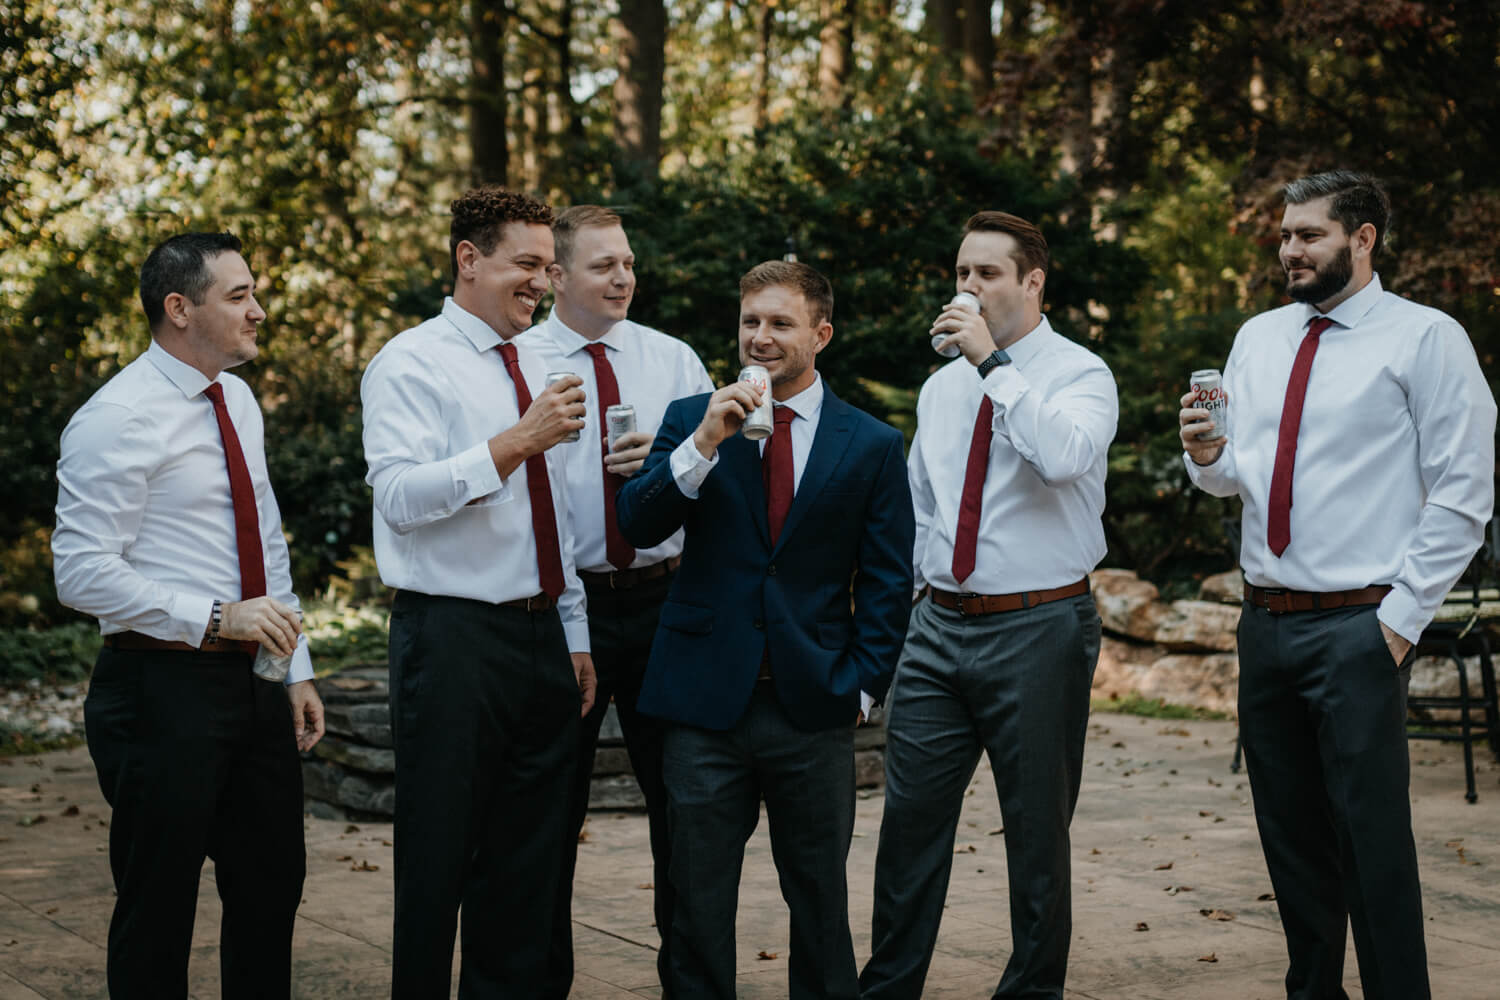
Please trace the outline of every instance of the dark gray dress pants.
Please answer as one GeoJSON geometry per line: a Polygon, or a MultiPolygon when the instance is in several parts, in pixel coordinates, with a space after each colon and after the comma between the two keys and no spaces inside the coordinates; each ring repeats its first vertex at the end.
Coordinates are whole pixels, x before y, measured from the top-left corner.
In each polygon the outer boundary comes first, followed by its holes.
{"type": "Polygon", "coordinates": [[[674,898],[668,871],[669,850],[666,795],[662,777],[662,748],[665,726],[661,721],[637,712],[636,705],[663,603],[672,578],[670,573],[627,590],[613,591],[601,587],[587,586],[591,650],[598,680],[594,706],[580,725],[568,831],[565,837],[563,867],[555,910],[547,998],[561,1000],[569,995],[574,973],[572,921],[573,881],[576,866],[579,835],[586,819],[594,758],[600,731],[609,703],[613,699],[633,772],[646,802],[654,870],[653,884],[654,918],[662,942],[657,958],[658,976],[669,999],[669,940],[674,898]]]}
{"type": "Polygon", "coordinates": [[[401,591],[394,600],[390,638],[390,697],[396,756],[396,796],[394,830],[395,891],[392,994],[395,1000],[427,1000],[449,996],[455,931],[462,908],[462,958],[458,996],[467,1000],[541,997],[546,981],[553,912],[563,860],[581,699],[557,610],[536,612],[456,598],[401,591]]]}
{"type": "Polygon", "coordinates": [[[743,718],[725,733],[674,724],[666,732],[664,770],[669,805],[670,869],[676,900],[671,939],[670,989],[675,997],[733,1000],[736,991],[735,917],[745,844],[758,823],[761,799],[765,802],[773,857],[790,916],[789,997],[793,1000],[850,1000],[859,994],[848,916],[846,864],[852,836],[854,809],[853,717],[847,727],[813,732],[798,730],[785,715],[769,682],[760,681],[743,718]]]}
{"type": "Polygon", "coordinates": [[[877,853],[871,958],[859,978],[864,998],[919,998],[937,939],[952,866],[954,839],[965,791],[982,752],[988,754],[1004,821],[1013,951],[993,996],[1062,998],[1071,933],[1070,824],[1080,784],[1092,677],[1100,645],[1100,622],[1090,594],[1026,609],[969,618],[924,599],[915,608],[898,668],[887,723],[885,804],[877,853]]]}
{"type": "Polygon", "coordinates": [[[1398,669],[1383,639],[1374,606],[1275,615],[1245,603],[1239,628],[1241,735],[1261,841],[1290,953],[1286,990],[1292,1000],[1345,1000],[1342,981],[1347,926],[1352,924],[1363,994],[1371,1000],[1422,1000],[1429,995],[1420,888],[1409,801],[1410,768],[1405,723],[1410,658],[1398,669]]]}

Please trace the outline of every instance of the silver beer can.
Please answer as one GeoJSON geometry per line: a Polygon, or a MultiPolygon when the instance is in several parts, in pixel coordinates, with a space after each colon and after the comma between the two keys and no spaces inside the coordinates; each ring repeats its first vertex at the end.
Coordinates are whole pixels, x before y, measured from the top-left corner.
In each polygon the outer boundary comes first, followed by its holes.
{"type": "MultiPolygon", "coordinates": [[[[570,372],[549,372],[546,376],[546,386],[548,387],[565,378],[576,377],[574,373],[570,372]]],[[[560,440],[566,443],[576,442],[580,440],[581,434],[576,430],[560,440]]]]}
{"type": "Polygon", "coordinates": [[[1197,439],[1206,441],[1218,440],[1226,438],[1230,427],[1227,395],[1224,390],[1221,372],[1217,369],[1195,370],[1191,375],[1190,390],[1194,396],[1190,406],[1207,410],[1214,424],[1213,429],[1199,434],[1197,439]]]}
{"type": "Polygon", "coordinates": [[[607,451],[613,452],[617,440],[621,435],[636,431],[636,419],[633,405],[627,404],[616,404],[607,408],[605,416],[607,435],[607,451]]]}
{"type": "MultiPolygon", "coordinates": [[[[945,308],[958,308],[978,314],[982,312],[980,301],[973,294],[966,292],[958,292],[945,308]]],[[[955,358],[959,356],[962,350],[956,345],[949,345],[945,348],[940,346],[954,330],[950,328],[932,335],[931,341],[933,349],[942,356],[948,358],[955,358]]]]}
{"type": "Polygon", "coordinates": [[[757,441],[770,437],[774,430],[774,404],[771,392],[769,372],[763,365],[746,365],[740,372],[738,381],[751,383],[761,390],[761,405],[747,415],[742,428],[743,436],[750,440],[757,441]]]}

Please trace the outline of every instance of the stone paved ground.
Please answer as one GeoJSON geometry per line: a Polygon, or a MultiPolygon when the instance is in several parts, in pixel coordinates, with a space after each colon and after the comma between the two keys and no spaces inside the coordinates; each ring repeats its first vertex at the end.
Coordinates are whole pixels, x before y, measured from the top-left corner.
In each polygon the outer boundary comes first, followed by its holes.
{"type": "MultiPolygon", "coordinates": [[[[1068,997],[1102,1000],[1181,1000],[1185,998],[1271,999],[1281,995],[1284,955],[1274,903],[1257,898],[1270,890],[1257,846],[1244,778],[1229,773],[1233,723],[1164,721],[1097,713],[1089,735],[1087,773],[1074,829],[1075,933],[1068,997]]],[[[34,758],[0,758],[0,1000],[103,997],[104,942],[112,901],[105,850],[107,814],[82,749],[34,758]]],[[[1463,802],[1460,754],[1450,747],[1414,742],[1413,790],[1435,996],[1449,1000],[1483,1000],[1500,995],[1500,767],[1482,755],[1478,805],[1463,802]]],[[[391,899],[389,825],[308,820],[309,873],[295,941],[297,996],[305,998],[378,998],[388,991],[391,899]]],[[[591,817],[580,855],[576,913],[579,975],[574,996],[594,1000],[656,995],[645,820],[639,815],[604,813],[591,817]]],[[[988,772],[982,767],[975,779],[958,838],[953,887],[926,996],[982,999],[992,990],[1008,952],[1003,841],[988,772]]],[[[762,823],[747,851],[739,931],[740,996],[766,999],[785,996],[787,926],[762,823]]],[[[867,954],[872,874],[881,803],[879,793],[860,800],[849,870],[856,951],[867,954]]],[[[196,998],[219,996],[215,944],[219,911],[207,866],[190,977],[196,998]]],[[[1360,997],[1351,948],[1347,990],[1360,997]]]]}

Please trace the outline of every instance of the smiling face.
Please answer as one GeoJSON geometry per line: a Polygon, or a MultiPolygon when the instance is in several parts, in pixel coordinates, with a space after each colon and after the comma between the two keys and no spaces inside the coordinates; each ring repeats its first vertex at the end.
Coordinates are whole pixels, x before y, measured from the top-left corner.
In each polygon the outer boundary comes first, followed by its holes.
{"type": "Polygon", "coordinates": [[[224,370],[254,359],[258,356],[257,325],[267,317],[254,296],[255,281],[243,257],[235,251],[223,251],[205,260],[203,267],[210,280],[199,302],[178,291],[164,297],[162,318],[153,329],[153,335],[168,351],[212,380],[224,370]]]}
{"type": "Polygon", "coordinates": [[[956,289],[976,296],[979,300],[993,340],[998,348],[1006,348],[1036,327],[1040,320],[1040,299],[1045,276],[1040,267],[1022,275],[1017,262],[1018,244],[1009,233],[976,230],[967,234],[961,244],[956,263],[956,289]]]}
{"type": "Polygon", "coordinates": [[[1313,304],[1325,312],[1363,285],[1364,281],[1354,282],[1357,267],[1356,252],[1368,267],[1368,250],[1360,244],[1374,240],[1363,233],[1368,228],[1373,234],[1373,226],[1363,226],[1352,236],[1346,233],[1342,224],[1330,216],[1331,198],[1326,197],[1286,206],[1282,223],[1279,258],[1287,277],[1286,292],[1293,300],[1313,304]]]}
{"type": "Polygon", "coordinates": [[[568,327],[590,340],[596,340],[617,323],[626,318],[636,285],[634,268],[635,258],[623,228],[619,226],[586,226],[575,232],[569,262],[555,264],[550,271],[559,316],[568,327]]]}
{"type": "Polygon", "coordinates": [[[832,335],[832,325],[827,320],[814,324],[809,304],[801,291],[785,285],[771,285],[747,293],[741,298],[739,336],[740,359],[742,364],[764,365],[770,376],[773,397],[780,402],[788,399],[810,386],[815,378],[815,357],[828,343],[832,335]]]}
{"type": "Polygon", "coordinates": [[[548,289],[547,268],[553,264],[553,238],[549,225],[511,221],[506,224],[493,252],[484,255],[475,244],[467,240],[460,241],[455,250],[457,280],[453,297],[456,304],[484,321],[506,341],[530,327],[536,306],[548,289]]]}

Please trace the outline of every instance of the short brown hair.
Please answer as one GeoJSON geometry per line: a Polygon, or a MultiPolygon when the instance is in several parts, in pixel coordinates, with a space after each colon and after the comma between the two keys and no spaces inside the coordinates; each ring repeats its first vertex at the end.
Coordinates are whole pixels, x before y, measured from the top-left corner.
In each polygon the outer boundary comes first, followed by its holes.
{"type": "Polygon", "coordinates": [[[832,286],[826,277],[806,263],[771,260],[757,265],[744,274],[740,281],[740,298],[769,287],[787,287],[801,293],[808,306],[811,319],[814,327],[832,319],[834,301],[832,286]]]}
{"type": "Polygon", "coordinates": [[[989,210],[976,213],[966,222],[962,233],[964,237],[973,232],[997,232],[1011,236],[1017,247],[1011,256],[1018,270],[1018,280],[1022,279],[1033,270],[1040,269],[1045,277],[1049,269],[1050,257],[1048,246],[1044,236],[1035,225],[1019,217],[1006,212],[989,210]]]}
{"type": "Polygon", "coordinates": [[[501,240],[505,226],[513,222],[551,226],[554,218],[550,206],[525,193],[510,191],[497,185],[485,185],[468,190],[452,201],[450,208],[452,219],[450,229],[450,263],[457,280],[456,250],[459,243],[466,240],[472,243],[486,256],[492,253],[501,240]]]}
{"type": "Polygon", "coordinates": [[[557,264],[566,269],[570,264],[577,231],[590,227],[612,227],[621,225],[621,217],[614,211],[606,207],[594,205],[576,205],[559,213],[552,225],[554,240],[554,257],[557,264]]]}

